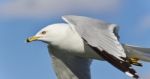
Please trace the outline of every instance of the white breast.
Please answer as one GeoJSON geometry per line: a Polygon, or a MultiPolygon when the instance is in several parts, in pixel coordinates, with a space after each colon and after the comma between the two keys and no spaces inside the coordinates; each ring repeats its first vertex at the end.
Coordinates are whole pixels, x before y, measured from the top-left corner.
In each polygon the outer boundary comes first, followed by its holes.
{"type": "Polygon", "coordinates": [[[64,36],[63,39],[62,39],[58,41],[57,40],[57,45],[58,49],[64,50],[68,52],[69,53],[84,57],[93,58],[97,59],[101,59],[101,57],[96,54],[87,44],[85,44],[81,37],[76,32],[72,31],[72,29],[68,26],[67,30],[64,32],[67,32],[63,34],[66,34],[62,36],[64,36]]]}
{"type": "Polygon", "coordinates": [[[66,34],[64,38],[63,40],[62,38],[60,45],[58,46],[62,49],[64,49],[71,52],[77,52],[75,53],[79,52],[77,53],[83,53],[85,49],[84,48],[84,43],[80,36],[76,33],[74,32],[68,27],[67,31],[66,29],[66,34]]]}

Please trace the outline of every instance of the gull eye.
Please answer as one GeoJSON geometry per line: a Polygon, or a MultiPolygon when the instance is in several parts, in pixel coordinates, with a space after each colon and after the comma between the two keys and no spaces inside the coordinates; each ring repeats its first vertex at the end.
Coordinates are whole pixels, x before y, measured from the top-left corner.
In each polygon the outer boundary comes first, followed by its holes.
{"type": "Polygon", "coordinates": [[[46,34],[46,31],[42,31],[41,34],[44,34],[42,35],[46,34]]]}

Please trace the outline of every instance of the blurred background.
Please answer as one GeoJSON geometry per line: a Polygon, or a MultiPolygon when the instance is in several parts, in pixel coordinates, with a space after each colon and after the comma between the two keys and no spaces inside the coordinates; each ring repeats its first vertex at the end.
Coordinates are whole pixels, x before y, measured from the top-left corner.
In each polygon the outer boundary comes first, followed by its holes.
{"type": "MultiPolygon", "coordinates": [[[[79,15],[91,17],[103,20],[110,23],[115,23],[119,25],[120,29],[119,33],[121,37],[121,42],[145,47],[150,47],[150,9],[150,0],[0,0],[0,79],[56,79],[51,63],[51,60],[47,50],[47,45],[43,43],[39,42],[34,42],[31,44],[27,44],[25,41],[26,38],[33,35],[37,32],[42,28],[50,24],[54,23],[63,22],[61,18],[62,15],[69,15],[67,14],[75,15],[79,15]]],[[[91,66],[92,79],[130,79],[130,78],[106,62],[100,61],[95,60],[91,66]]],[[[135,67],[140,76],[144,79],[150,79],[150,63],[144,62],[144,67],[140,68],[141,67],[135,67]]]]}

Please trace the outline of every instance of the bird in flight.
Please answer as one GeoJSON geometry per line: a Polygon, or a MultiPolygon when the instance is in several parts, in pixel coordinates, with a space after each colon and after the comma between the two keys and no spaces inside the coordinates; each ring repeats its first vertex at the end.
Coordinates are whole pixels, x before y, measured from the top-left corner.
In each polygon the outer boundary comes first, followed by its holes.
{"type": "Polygon", "coordinates": [[[99,60],[106,61],[127,75],[133,78],[138,79],[139,79],[139,75],[137,73],[133,68],[132,65],[141,66],[143,65],[137,61],[141,60],[146,61],[150,61],[150,48],[144,48],[120,43],[119,38],[120,38],[118,32],[118,26],[115,24],[107,23],[103,21],[96,19],[83,16],[69,15],[64,15],[66,16],[62,16],[62,19],[66,22],[62,23],[58,23],[49,25],[40,30],[37,34],[31,37],[27,38],[27,42],[37,41],[41,41],[48,44],[48,48],[50,55],[52,58],[53,63],[52,63],[56,73],[58,79],[91,79],[90,70],[90,66],[93,59],[99,60]]]}

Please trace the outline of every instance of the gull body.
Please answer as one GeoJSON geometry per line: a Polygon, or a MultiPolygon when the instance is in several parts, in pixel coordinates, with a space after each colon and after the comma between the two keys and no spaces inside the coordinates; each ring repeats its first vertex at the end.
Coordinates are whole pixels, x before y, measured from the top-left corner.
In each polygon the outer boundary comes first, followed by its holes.
{"type": "Polygon", "coordinates": [[[139,60],[148,61],[149,63],[150,59],[150,48],[144,48],[125,44],[121,44],[119,40],[118,29],[117,25],[104,22],[100,20],[95,19],[81,16],[69,15],[61,17],[67,23],[58,23],[49,25],[40,30],[36,35],[27,39],[27,42],[37,41],[41,41],[47,43],[48,45],[48,49],[53,62],[52,65],[53,65],[58,79],[91,79],[90,70],[90,65],[92,61],[92,59],[103,60],[104,60],[111,64],[127,75],[133,78],[138,79],[139,79],[139,77],[136,72],[132,67],[132,65],[141,66],[143,65],[137,61],[139,60]]]}
{"type": "Polygon", "coordinates": [[[70,24],[62,23],[56,23],[58,24],[53,24],[49,25],[41,30],[41,31],[34,36],[39,37],[42,35],[40,33],[43,31],[47,31],[47,35],[43,38],[39,38],[39,40],[41,40],[45,42],[51,46],[52,47],[58,50],[62,50],[67,52],[65,53],[70,53],[70,54],[83,57],[87,58],[96,59],[103,59],[94,52],[96,51],[93,51],[87,44],[86,45],[84,41],[77,32],[72,31],[72,30],[69,25],[70,24]],[[46,30],[49,29],[49,31],[46,30]]]}

